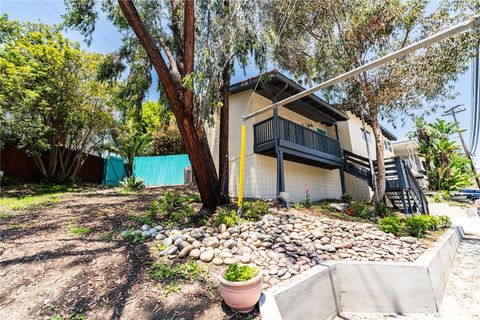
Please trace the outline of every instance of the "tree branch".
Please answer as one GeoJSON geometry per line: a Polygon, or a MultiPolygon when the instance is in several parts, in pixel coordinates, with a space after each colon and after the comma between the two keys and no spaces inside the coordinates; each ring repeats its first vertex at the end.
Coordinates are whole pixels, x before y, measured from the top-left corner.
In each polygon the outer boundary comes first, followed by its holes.
{"type": "Polygon", "coordinates": [[[173,112],[180,118],[183,114],[182,105],[182,95],[183,91],[181,87],[172,76],[162,56],[153,39],[143,24],[132,0],[118,0],[119,5],[124,15],[146,52],[158,74],[160,82],[173,112]]]}

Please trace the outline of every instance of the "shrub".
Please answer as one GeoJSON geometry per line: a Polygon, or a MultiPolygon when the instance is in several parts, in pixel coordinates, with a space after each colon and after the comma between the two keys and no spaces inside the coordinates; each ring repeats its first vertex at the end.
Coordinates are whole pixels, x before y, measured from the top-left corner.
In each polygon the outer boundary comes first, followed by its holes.
{"type": "Polygon", "coordinates": [[[258,220],[261,216],[262,214],[266,214],[268,211],[269,206],[267,202],[260,200],[258,200],[254,202],[244,202],[242,205],[242,217],[246,220],[250,221],[254,221],[258,220]]]}
{"type": "Polygon", "coordinates": [[[443,202],[444,201],[444,197],[442,193],[437,193],[433,195],[433,198],[434,202],[439,203],[443,202]]]}
{"type": "Polygon", "coordinates": [[[402,229],[404,225],[403,221],[398,217],[396,216],[388,216],[383,218],[379,220],[380,228],[381,230],[387,233],[391,233],[395,235],[398,235],[402,229]]]}
{"type": "Polygon", "coordinates": [[[125,177],[120,183],[123,189],[132,191],[136,191],[141,189],[145,187],[144,181],[141,179],[134,176],[129,176],[131,177],[125,177]]]}
{"type": "Polygon", "coordinates": [[[189,205],[185,203],[185,198],[180,196],[180,194],[176,192],[165,192],[165,193],[162,199],[153,201],[148,209],[147,217],[153,219],[151,220],[161,219],[165,224],[170,226],[175,225],[191,225],[192,219],[195,215],[194,209],[189,205]]]}
{"type": "Polygon", "coordinates": [[[240,222],[240,220],[235,210],[230,210],[227,208],[223,207],[218,209],[218,213],[214,216],[213,221],[214,225],[217,226],[221,224],[224,224],[229,228],[236,225],[240,222]]]}
{"type": "Polygon", "coordinates": [[[375,204],[375,210],[376,214],[380,217],[385,217],[393,215],[391,209],[383,202],[378,202],[376,203],[375,204]]]}
{"type": "Polygon", "coordinates": [[[446,228],[450,228],[452,224],[451,220],[448,216],[444,215],[442,215],[437,217],[439,220],[439,228],[442,229],[446,228]]]}
{"type": "Polygon", "coordinates": [[[350,205],[353,210],[353,215],[364,219],[368,219],[371,217],[371,213],[369,209],[365,204],[359,202],[355,202],[350,205]]]}
{"type": "Polygon", "coordinates": [[[306,208],[311,208],[312,206],[312,202],[310,194],[310,191],[307,185],[304,189],[305,195],[302,205],[306,208]]]}
{"type": "Polygon", "coordinates": [[[431,221],[422,217],[426,217],[424,216],[418,215],[416,216],[410,217],[405,220],[405,224],[409,235],[421,238],[425,236],[425,232],[429,230],[431,225],[431,221]]]}
{"type": "Polygon", "coordinates": [[[341,200],[347,203],[351,203],[352,201],[352,194],[350,192],[346,192],[342,195],[341,199],[343,199],[341,200]]]}
{"type": "Polygon", "coordinates": [[[252,267],[245,265],[240,265],[236,263],[234,263],[229,266],[225,273],[224,277],[227,281],[236,282],[244,282],[249,280],[253,278],[257,275],[259,271],[256,267],[252,267]]]}

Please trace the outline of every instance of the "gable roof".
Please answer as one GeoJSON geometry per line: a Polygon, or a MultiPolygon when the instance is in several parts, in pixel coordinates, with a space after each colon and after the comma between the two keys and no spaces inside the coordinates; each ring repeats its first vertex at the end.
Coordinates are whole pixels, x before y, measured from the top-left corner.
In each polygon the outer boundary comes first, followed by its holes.
{"type": "MultiPolygon", "coordinates": [[[[289,78],[277,70],[273,69],[260,75],[235,83],[230,86],[230,94],[233,94],[256,88],[256,93],[270,100],[274,100],[279,101],[305,90],[299,83],[289,78]]],[[[350,118],[343,112],[334,107],[315,94],[311,94],[285,106],[286,108],[322,123],[333,124],[337,121],[345,121],[350,118]]],[[[397,140],[397,137],[387,129],[381,126],[382,134],[390,140],[397,140]]]]}

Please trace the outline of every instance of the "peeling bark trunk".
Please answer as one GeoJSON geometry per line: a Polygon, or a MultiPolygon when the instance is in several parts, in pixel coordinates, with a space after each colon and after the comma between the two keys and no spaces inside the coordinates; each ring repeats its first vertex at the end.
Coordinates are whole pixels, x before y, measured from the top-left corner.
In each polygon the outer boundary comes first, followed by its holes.
{"type": "Polygon", "coordinates": [[[230,84],[231,64],[229,63],[224,69],[222,75],[223,80],[222,93],[222,101],[223,105],[220,111],[220,125],[219,148],[219,174],[221,194],[223,199],[228,199],[229,195],[229,90],[230,84]]]}
{"type": "MultiPolygon", "coordinates": [[[[161,84],[168,102],[177,121],[177,124],[190,160],[204,208],[214,209],[220,201],[220,186],[214,163],[203,128],[195,128],[196,119],[193,115],[193,91],[183,88],[181,79],[176,79],[171,73],[154,41],[143,24],[133,2],[128,0],[118,0],[119,5],[125,17],[147,54],[159,76],[159,80],[161,84]]],[[[195,31],[194,20],[194,0],[184,2],[185,19],[184,32],[184,56],[182,60],[184,65],[183,74],[187,75],[193,72],[194,44],[195,31]]]]}
{"type": "Polygon", "coordinates": [[[386,184],[386,176],[384,156],[384,143],[383,136],[377,116],[371,116],[370,124],[372,128],[375,140],[375,144],[377,164],[377,191],[376,189],[377,194],[374,198],[381,202],[385,196],[386,184]]]}

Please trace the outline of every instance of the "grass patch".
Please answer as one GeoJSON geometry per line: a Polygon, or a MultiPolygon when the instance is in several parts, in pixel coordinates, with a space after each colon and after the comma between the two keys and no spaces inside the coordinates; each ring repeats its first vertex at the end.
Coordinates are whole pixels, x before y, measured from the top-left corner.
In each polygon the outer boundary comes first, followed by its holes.
{"type": "Polygon", "coordinates": [[[12,215],[8,213],[0,213],[0,219],[8,219],[12,217],[12,215]]]}
{"type": "Polygon", "coordinates": [[[11,223],[13,224],[8,224],[7,227],[7,229],[12,230],[21,229],[25,228],[25,226],[21,224],[11,223]]]}
{"type": "Polygon", "coordinates": [[[85,226],[81,226],[74,224],[70,224],[68,227],[68,232],[70,235],[79,236],[85,235],[91,232],[91,228],[85,226]]]}
{"type": "Polygon", "coordinates": [[[56,203],[60,201],[60,198],[57,196],[49,194],[44,195],[37,195],[33,196],[29,195],[19,198],[3,197],[0,198],[0,209],[8,211],[13,211],[24,210],[34,206],[56,203]]]}
{"type": "Polygon", "coordinates": [[[179,282],[207,280],[208,275],[208,268],[193,261],[187,261],[189,262],[174,264],[160,261],[152,264],[149,269],[148,274],[150,278],[159,281],[161,285],[164,294],[167,295],[170,293],[182,291],[179,282]]]}

